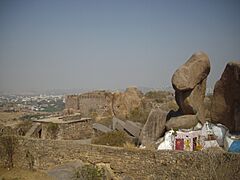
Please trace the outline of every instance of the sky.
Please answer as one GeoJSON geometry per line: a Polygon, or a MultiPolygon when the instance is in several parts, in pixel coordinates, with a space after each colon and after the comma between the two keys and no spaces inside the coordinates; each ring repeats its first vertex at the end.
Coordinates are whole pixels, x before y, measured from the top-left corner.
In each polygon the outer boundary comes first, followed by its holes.
{"type": "Polygon", "coordinates": [[[13,91],[17,92],[28,91],[40,91],[54,89],[70,89],[74,88],[93,89],[123,89],[129,86],[134,86],[156,88],[162,88],[171,86],[171,77],[175,70],[181,65],[194,53],[198,51],[203,51],[209,55],[211,66],[211,71],[208,77],[208,87],[213,88],[215,83],[220,77],[228,61],[240,60],[240,0],[131,0],[13,0],[0,0],[0,91],[13,91]]]}

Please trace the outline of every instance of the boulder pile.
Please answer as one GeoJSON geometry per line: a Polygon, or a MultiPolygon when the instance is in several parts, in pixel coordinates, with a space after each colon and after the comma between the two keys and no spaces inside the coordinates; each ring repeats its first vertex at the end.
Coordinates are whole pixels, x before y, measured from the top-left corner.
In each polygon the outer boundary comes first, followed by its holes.
{"type": "Polygon", "coordinates": [[[204,53],[202,52],[198,52],[194,54],[193,54],[188,61],[175,71],[175,72],[172,77],[172,85],[175,91],[175,98],[177,103],[179,107],[180,112],[184,115],[190,115],[188,114],[196,115],[198,116],[196,116],[201,123],[205,122],[204,99],[205,96],[206,86],[207,77],[210,71],[210,64],[208,56],[204,53]]]}
{"type": "Polygon", "coordinates": [[[210,71],[210,64],[208,56],[203,52],[197,52],[190,57],[185,64],[184,64],[176,70],[172,77],[172,85],[175,91],[175,99],[179,107],[178,112],[173,116],[169,115],[166,124],[166,130],[173,129],[188,129],[194,127],[198,122],[205,123],[205,117],[204,100],[205,96],[206,86],[207,77],[210,71]]]}
{"type": "Polygon", "coordinates": [[[171,111],[168,113],[159,109],[155,110],[152,110],[145,125],[144,126],[141,134],[140,139],[143,145],[145,145],[153,143],[164,134],[165,130],[176,129],[187,129],[192,128],[198,124],[198,122],[205,123],[205,119],[204,100],[205,96],[206,86],[207,77],[210,71],[210,64],[208,56],[203,52],[196,52],[187,60],[188,61],[176,70],[172,77],[172,85],[175,91],[175,99],[179,108],[178,112],[171,111]]]}
{"type": "Polygon", "coordinates": [[[143,93],[135,87],[128,87],[125,92],[121,92],[115,93],[113,94],[112,105],[113,115],[121,119],[128,119],[128,118],[133,110],[137,108],[140,109],[143,107],[143,93]]]}

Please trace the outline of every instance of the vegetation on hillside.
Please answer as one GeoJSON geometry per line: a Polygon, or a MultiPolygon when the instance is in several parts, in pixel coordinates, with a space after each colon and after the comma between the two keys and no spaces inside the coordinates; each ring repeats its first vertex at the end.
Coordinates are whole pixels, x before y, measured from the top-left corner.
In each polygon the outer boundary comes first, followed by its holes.
{"type": "Polygon", "coordinates": [[[104,176],[104,171],[103,169],[98,167],[91,164],[87,164],[75,170],[74,174],[72,178],[74,180],[100,180],[105,179],[104,176]]]}
{"type": "Polygon", "coordinates": [[[171,93],[167,91],[150,91],[146,93],[145,96],[147,98],[152,99],[156,102],[158,103],[162,103],[166,101],[167,96],[171,95],[171,93]]]}
{"type": "Polygon", "coordinates": [[[150,112],[150,109],[144,108],[137,108],[133,109],[131,112],[130,110],[129,120],[136,122],[141,122],[139,123],[145,124],[146,121],[150,112]]]}
{"type": "Polygon", "coordinates": [[[113,132],[106,133],[96,137],[92,139],[92,143],[95,144],[103,145],[114,146],[123,147],[125,143],[130,142],[131,142],[131,140],[125,132],[119,131],[111,131],[113,132]]]}

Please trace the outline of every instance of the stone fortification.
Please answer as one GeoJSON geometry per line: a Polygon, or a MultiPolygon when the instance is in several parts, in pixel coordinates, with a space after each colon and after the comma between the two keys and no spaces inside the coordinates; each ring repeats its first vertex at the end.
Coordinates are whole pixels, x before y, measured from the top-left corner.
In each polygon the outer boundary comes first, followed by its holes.
{"type": "Polygon", "coordinates": [[[54,139],[73,140],[86,139],[91,138],[93,134],[92,123],[93,123],[91,119],[88,119],[84,120],[75,120],[63,123],[43,122],[35,121],[32,127],[35,129],[31,128],[28,132],[32,130],[32,132],[26,137],[30,137],[42,139],[54,139]],[[36,127],[36,128],[33,127],[37,126],[36,127]]]}
{"type": "MultiPolygon", "coordinates": [[[[125,176],[131,177],[135,179],[147,179],[152,177],[166,179],[191,179],[200,178],[200,174],[202,179],[208,179],[213,175],[212,171],[219,173],[218,171],[222,169],[227,168],[226,174],[221,173],[226,177],[240,176],[239,175],[238,167],[240,166],[240,156],[237,154],[232,154],[219,150],[215,150],[214,155],[210,151],[202,152],[187,152],[165,151],[155,151],[147,150],[131,149],[92,145],[83,145],[80,141],[60,140],[43,140],[20,138],[18,147],[14,157],[14,166],[28,169],[29,161],[26,157],[26,153],[31,154],[34,162],[33,168],[45,170],[57,165],[59,165],[71,161],[80,160],[94,164],[101,163],[109,164],[115,174],[122,177],[125,176]],[[220,165],[219,162],[223,162],[220,165]]],[[[0,165],[3,165],[6,156],[2,155],[0,157],[0,165]]]]}
{"type": "Polygon", "coordinates": [[[96,91],[92,92],[86,93],[79,95],[79,109],[82,115],[84,116],[88,116],[92,114],[93,113],[95,113],[101,116],[107,116],[112,114],[112,105],[111,107],[112,99],[112,94],[111,92],[103,91],[96,91]]]}
{"type": "Polygon", "coordinates": [[[79,96],[77,95],[67,95],[65,98],[65,107],[66,109],[70,109],[79,110],[79,96]]]}
{"type": "Polygon", "coordinates": [[[132,111],[143,108],[143,93],[136,88],[134,87],[129,87],[131,88],[127,88],[125,92],[117,92],[113,93],[106,91],[96,91],[85,93],[78,95],[72,95],[66,96],[65,101],[66,101],[65,108],[66,109],[72,109],[72,110],[80,112],[82,116],[87,116],[96,115],[94,116],[104,117],[115,116],[121,119],[127,119],[129,118],[132,111]]]}

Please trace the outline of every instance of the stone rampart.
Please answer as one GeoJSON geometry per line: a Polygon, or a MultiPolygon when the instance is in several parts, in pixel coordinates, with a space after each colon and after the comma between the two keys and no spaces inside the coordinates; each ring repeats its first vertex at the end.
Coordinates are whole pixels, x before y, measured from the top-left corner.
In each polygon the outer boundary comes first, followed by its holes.
{"type": "MultiPolygon", "coordinates": [[[[31,154],[34,160],[34,168],[44,170],[48,169],[54,166],[62,164],[66,162],[78,160],[95,164],[100,163],[108,163],[115,174],[119,176],[129,176],[135,179],[146,179],[151,177],[176,179],[197,178],[201,175],[201,179],[208,179],[213,170],[215,173],[221,173],[221,171],[227,168],[226,176],[234,176],[238,177],[240,174],[239,170],[240,164],[240,155],[236,154],[227,153],[223,151],[217,150],[212,154],[210,151],[200,152],[187,152],[165,151],[157,151],[133,149],[91,145],[83,145],[80,141],[64,140],[53,140],[29,139],[17,137],[19,138],[19,144],[16,152],[14,156],[14,165],[17,167],[28,168],[29,164],[26,154],[27,152],[31,154]]],[[[1,166],[5,161],[5,156],[1,155],[0,161],[1,166]]]]}
{"type": "Polygon", "coordinates": [[[65,98],[65,107],[66,109],[70,109],[79,110],[79,96],[77,95],[67,95],[65,98]]]}

